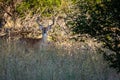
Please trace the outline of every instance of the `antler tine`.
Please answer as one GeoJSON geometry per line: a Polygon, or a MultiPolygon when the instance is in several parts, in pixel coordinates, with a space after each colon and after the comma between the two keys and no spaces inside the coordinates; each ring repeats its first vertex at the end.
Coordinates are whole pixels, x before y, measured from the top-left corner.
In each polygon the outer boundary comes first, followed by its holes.
{"type": "Polygon", "coordinates": [[[40,19],[40,17],[37,17],[36,21],[39,26],[39,28],[42,30],[43,27],[44,26],[39,23],[40,19]]]}
{"type": "Polygon", "coordinates": [[[52,24],[50,26],[54,25],[55,21],[55,17],[53,15],[52,20],[52,24]]]}
{"type": "Polygon", "coordinates": [[[38,23],[39,23],[40,18],[38,16],[36,19],[37,24],[38,23]]]}
{"type": "Polygon", "coordinates": [[[40,26],[42,24],[39,23],[40,19],[38,16],[36,19],[37,24],[40,26]]]}
{"type": "Polygon", "coordinates": [[[51,29],[55,22],[55,18],[53,16],[52,20],[52,24],[50,26],[49,24],[47,28],[48,30],[51,29]]]}

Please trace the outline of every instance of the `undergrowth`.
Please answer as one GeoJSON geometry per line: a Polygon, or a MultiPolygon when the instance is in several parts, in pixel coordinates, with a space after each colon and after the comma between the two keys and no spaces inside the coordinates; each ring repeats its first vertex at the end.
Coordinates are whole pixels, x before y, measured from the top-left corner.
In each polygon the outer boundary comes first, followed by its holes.
{"type": "Polygon", "coordinates": [[[99,52],[97,48],[94,48],[94,49],[91,47],[86,43],[82,43],[82,42],[71,44],[70,46],[62,45],[50,45],[50,44],[46,46],[39,46],[36,48],[32,47],[28,47],[24,44],[20,44],[18,41],[8,42],[4,40],[0,40],[0,80],[120,80],[120,76],[115,73],[115,70],[110,69],[107,64],[108,63],[104,61],[103,58],[102,54],[97,53],[99,52]]]}

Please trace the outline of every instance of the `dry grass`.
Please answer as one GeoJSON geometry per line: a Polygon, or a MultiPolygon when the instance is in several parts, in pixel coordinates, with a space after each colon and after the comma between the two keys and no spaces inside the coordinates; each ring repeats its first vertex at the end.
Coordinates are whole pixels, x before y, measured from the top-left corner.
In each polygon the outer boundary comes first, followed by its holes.
{"type": "Polygon", "coordinates": [[[76,43],[69,45],[71,46],[60,45],[56,45],[40,46],[37,48],[31,47],[29,48],[27,47],[23,44],[19,44],[19,42],[7,42],[4,40],[0,40],[0,80],[120,80],[120,79],[119,75],[116,74],[114,70],[110,69],[105,61],[103,61],[102,54],[99,54],[96,48],[95,50],[86,43],[76,43]]]}

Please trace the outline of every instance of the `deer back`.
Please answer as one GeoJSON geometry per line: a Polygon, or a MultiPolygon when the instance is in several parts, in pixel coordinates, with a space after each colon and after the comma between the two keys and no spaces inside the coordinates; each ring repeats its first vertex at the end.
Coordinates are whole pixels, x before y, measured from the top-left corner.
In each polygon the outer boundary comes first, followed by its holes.
{"type": "Polygon", "coordinates": [[[21,38],[20,41],[20,43],[24,45],[24,47],[31,48],[39,48],[40,45],[43,44],[42,38],[37,39],[31,38],[21,38]]]}

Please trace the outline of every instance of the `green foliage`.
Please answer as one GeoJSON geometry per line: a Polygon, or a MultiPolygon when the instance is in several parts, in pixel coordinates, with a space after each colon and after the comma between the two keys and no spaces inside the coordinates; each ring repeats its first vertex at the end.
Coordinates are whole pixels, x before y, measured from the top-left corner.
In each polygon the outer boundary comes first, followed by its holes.
{"type": "Polygon", "coordinates": [[[119,7],[120,3],[119,0],[84,0],[80,1],[82,0],[77,0],[78,4],[77,5],[77,9],[78,7],[79,11],[75,16],[72,22],[74,23],[72,27],[71,25],[71,28],[76,34],[85,33],[89,34],[94,37],[95,37],[100,40],[104,42],[105,42],[105,46],[111,50],[115,52],[116,52],[117,56],[116,54],[115,57],[110,58],[111,63],[116,62],[116,64],[112,64],[112,66],[117,66],[115,67],[119,72],[120,70],[120,66],[119,68],[120,64],[119,65],[120,61],[120,58],[116,57],[120,54],[120,37],[119,39],[120,35],[120,15],[119,17],[120,13],[120,9],[119,7]],[[115,60],[117,61],[114,61],[115,60]]]}
{"type": "Polygon", "coordinates": [[[22,3],[17,6],[17,10],[20,14],[24,14],[24,12],[31,12],[32,14],[39,13],[43,13],[44,15],[53,14],[54,10],[56,10],[56,7],[57,9],[60,5],[60,0],[42,0],[44,1],[38,0],[23,0],[22,3]]]}

